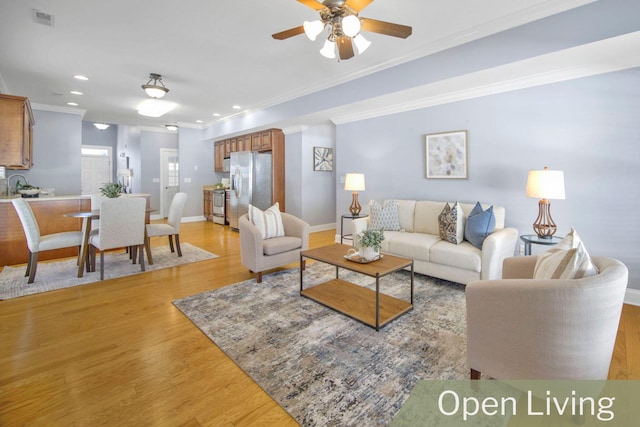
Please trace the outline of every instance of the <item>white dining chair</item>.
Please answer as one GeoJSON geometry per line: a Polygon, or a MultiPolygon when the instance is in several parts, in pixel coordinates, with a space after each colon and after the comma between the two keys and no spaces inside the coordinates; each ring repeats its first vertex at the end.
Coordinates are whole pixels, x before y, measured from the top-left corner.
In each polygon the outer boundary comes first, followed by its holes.
{"type": "Polygon", "coordinates": [[[28,263],[25,275],[29,277],[28,284],[34,283],[36,274],[39,255],[41,251],[53,250],[71,247],[81,247],[83,240],[82,231],[71,231],[49,234],[44,236],[40,234],[40,230],[34,214],[28,202],[21,198],[16,198],[11,201],[15,208],[23,227],[26,238],[29,251],[28,263]]]}
{"type": "Polygon", "coordinates": [[[145,230],[146,199],[137,197],[120,197],[102,200],[100,211],[100,220],[97,233],[93,233],[89,236],[90,254],[92,268],[95,272],[96,249],[100,251],[100,279],[104,280],[104,254],[106,250],[125,247],[138,249],[141,271],[145,271],[144,256],[145,230]]]}
{"type": "MultiPolygon", "coordinates": [[[[166,224],[146,224],[147,239],[150,240],[151,237],[168,236],[170,248],[172,254],[176,249],[179,257],[183,256],[182,255],[179,238],[180,226],[184,208],[187,198],[187,194],[183,192],[178,192],[175,195],[170,206],[169,212],[166,224]],[[175,239],[175,250],[173,239],[175,239]]],[[[150,246],[149,240],[146,245],[150,246]]]]}

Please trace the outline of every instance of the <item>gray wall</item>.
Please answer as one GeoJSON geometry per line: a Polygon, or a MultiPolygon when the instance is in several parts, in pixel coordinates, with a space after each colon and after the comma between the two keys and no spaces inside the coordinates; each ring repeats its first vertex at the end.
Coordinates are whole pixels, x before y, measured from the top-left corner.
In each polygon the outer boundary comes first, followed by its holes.
{"type": "MultiPolygon", "coordinates": [[[[75,195],[80,194],[81,178],[81,160],[82,122],[80,115],[41,110],[33,108],[35,124],[33,131],[33,166],[30,170],[22,171],[12,170],[7,172],[7,176],[18,173],[26,176],[30,184],[45,188],[55,188],[56,195],[75,195]]],[[[11,180],[12,185],[16,180],[11,180]]]]}
{"type": "MultiPolygon", "coordinates": [[[[640,290],[640,221],[637,213],[640,208],[640,125],[637,115],[640,110],[640,68],[523,90],[337,126],[338,176],[354,170],[365,173],[367,190],[358,196],[365,211],[368,201],[398,198],[490,203],[507,207],[506,225],[517,228],[520,234],[533,233],[531,225],[538,213],[537,200],[525,197],[527,170],[544,168],[564,170],[567,199],[551,201],[552,215],[559,228],[558,235],[565,235],[573,225],[582,238],[591,254],[619,258],[630,269],[630,287],[640,290]],[[424,134],[463,129],[469,132],[469,180],[425,180],[424,134]]],[[[350,196],[337,184],[337,216],[350,204],[350,196]]]]}
{"type": "Polygon", "coordinates": [[[184,127],[180,127],[179,132],[180,180],[180,191],[186,192],[188,196],[183,216],[188,217],[192,217],[199,216],[203,218],[203,195],[202,186],[211,184],[214,179],[213,167],[214,163],[214,147],[211,141],[204,140],[204,134],[202,130],[184,127]]]}

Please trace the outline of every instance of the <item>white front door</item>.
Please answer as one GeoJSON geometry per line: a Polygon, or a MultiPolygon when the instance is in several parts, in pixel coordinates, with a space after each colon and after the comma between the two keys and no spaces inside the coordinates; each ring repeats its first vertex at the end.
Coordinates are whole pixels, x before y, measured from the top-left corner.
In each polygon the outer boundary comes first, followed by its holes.
{"type": "Polygon", "coordinates": [[[170,205],[175,195],[179,190],[179,154],[177,149],[171,149],[161,148],[161,193],[161,214],[164,219],[168,216],[170,205]]]}
{"type": "Polygon", "coordinates": [[[112,182],[112,170],[111,147],[95,147],[83,146],[81,160],[81,195],[88,195],[100,193],[100,188],[106,183],[112,182]]]}

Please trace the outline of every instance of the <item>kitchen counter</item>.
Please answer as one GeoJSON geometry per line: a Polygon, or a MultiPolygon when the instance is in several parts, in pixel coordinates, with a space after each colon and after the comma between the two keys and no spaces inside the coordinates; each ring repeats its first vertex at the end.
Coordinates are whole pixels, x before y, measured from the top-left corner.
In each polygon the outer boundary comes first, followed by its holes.
{"type": "MultiPolygon", "coordinates": [[[[90,196],[86,195],[57,196],[49,196],[41,195],[36,198],[25,198],[29,201],[41,201],[64,200],[73,200],[86,199],[90,200],[90,196]]],[[[13,195],[11,196],[4,196],[0,197],[0,203],[9,203],[12,199],[21,197],[21,195],[13,195]]]]}

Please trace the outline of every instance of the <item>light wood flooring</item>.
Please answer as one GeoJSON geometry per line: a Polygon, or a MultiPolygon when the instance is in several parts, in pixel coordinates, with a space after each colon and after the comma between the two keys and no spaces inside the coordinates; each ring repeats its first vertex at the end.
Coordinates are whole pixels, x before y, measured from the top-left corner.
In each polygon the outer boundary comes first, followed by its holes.
{"type": "MultiPolygon", "coordinates": [[[[254,277],[239,263],[239,233],[209,222],[183,223],[181,230],[181,241],[190,243],[222,256],[217,259],[103,282],[4,301],[0,301],[0,425],[93,426],[202,426],[261,425],[278,426],[297,425],[292,418],[171,304],[173,300],[254,277]]],[[[640,308],[625,305],[610,373],[612,379],[640,379],[640,308]]],[[[311,248],[334,243],[335,229],[311,234],[311,248]]],[[[166,245],[166,239],[154,238],[152,245],[166,245]]]]}

